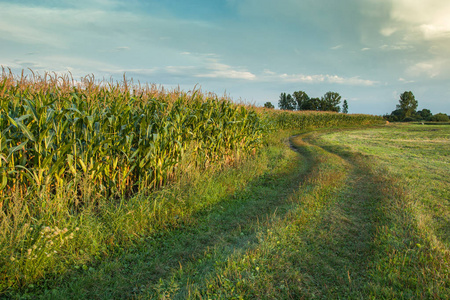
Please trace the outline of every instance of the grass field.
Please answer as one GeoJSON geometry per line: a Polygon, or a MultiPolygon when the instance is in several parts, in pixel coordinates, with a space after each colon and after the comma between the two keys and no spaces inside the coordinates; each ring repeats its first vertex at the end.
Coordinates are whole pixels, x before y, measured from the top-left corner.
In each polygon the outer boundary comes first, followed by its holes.
{"type": "Polygon", "coordinates": [[[149,238],[189,222],[207,208],[221,202],[223,197],[231,197],[230,192],[247,185],[264,171],[275,160],[264,156],[270,134],[278,135],[283,130],[340,126],[364,126],[383,122],[381,117],[323,112],[283,112],[234,103],[229,99],[195,89],[185,92],[179,89],[169,90],[153,85],[134,84],[125,78],[122,82],[99,82],[91,75],[76,81],[69,75],[46,74],[16,75],[3,69],[0,79],[0,294],[42,285],[77,268],[90,268],[105,257],[116,256],[149,238]],[[210,190],[205,191],[207,179],[225,175],[230,167],[235,169],[228,182],[211,182],[210,190]],[[247,160],[263,164],[252,168],[247,160]],[[250,167],[248,173],[239,171],[250,167]]]}
{"type": "Polygon", "coordinates": [[[255,156],[219,171],[209,170],[203,174],[189,178],[188,184],[174,184],[154,194],[175,210],[178,202],[192,208],[186,213],[179,211],[165,217],[168,221],[151,235],[142,237],[113,255],[85,264],[75,265],[63,274],[7,294],[11,297],[53,299],[110,299],[114,298],[155,299],[328,299],[333,298],[356,299],[448,299],[450,295],[450,155],[450,126],[416,125],[390,125],[365,129],[340,129],[309,131],[293,136],[295,132],[281,131],[255,156]]]}

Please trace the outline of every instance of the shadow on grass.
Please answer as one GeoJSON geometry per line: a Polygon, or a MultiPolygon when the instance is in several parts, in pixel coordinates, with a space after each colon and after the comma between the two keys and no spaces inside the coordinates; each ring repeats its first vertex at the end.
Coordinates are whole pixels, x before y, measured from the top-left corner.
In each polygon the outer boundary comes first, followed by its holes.
{"type": "Polygon", "coordinates": [[[82,298],[99,299],[135,298],[147,291],[172,290],[184,298],[187,292],[185,288],[189,280],[190,285],[203,283],[203,279],[211,272],[218,261],[224,261],[233,253],[242,252],[257,246],[258,242],[256,231],[269,223],[271,219],[283,217],[289,210],[291,205],[289,197],[298,187],[313,166],[310,158],[298,155],[289,168],[285,168],[278,172],[269,172],[258,177],[242,189],[222,199],[214,205],[210,206],[191,217],[192,222],[177,224],[177,227],[161,230],[121,255],[109,258],[95,266],[82,271],[72,272],[61,279],[59,284],[43,292],[39,297],[51,299],[78,299],[82,298]]]}

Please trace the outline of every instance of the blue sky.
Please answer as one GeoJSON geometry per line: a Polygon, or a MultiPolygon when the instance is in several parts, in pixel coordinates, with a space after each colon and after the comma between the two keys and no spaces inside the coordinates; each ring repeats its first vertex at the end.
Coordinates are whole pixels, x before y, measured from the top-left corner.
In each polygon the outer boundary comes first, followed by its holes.
{"type": "Polygon", "coordinates": [[[267,101],[277,104],[280,93],[303,90],[311,97],[319,97],[328,91],[338,92],[348,101],[350,113],[384,114],[393,111],[401,93],[411,89],[419,103],[419,108],[429,108],[434,113],[443,112],[450,113],[450,10],[449,0],[276,0],[197,0],[193,1],[171,0],[150,1],[80,0],[8,1],[0,0],[0,65],[11,68],[15,72],[28,68],[41,74],[47,71],[62,73],[69,71],[77,78],[92,73],[98,78],[121,80],[124,73],[136,81],[153,83],[190,90],[197,84],[205,90],[222,96],[225,92],[235,100],[261,105],[267,101]]]}

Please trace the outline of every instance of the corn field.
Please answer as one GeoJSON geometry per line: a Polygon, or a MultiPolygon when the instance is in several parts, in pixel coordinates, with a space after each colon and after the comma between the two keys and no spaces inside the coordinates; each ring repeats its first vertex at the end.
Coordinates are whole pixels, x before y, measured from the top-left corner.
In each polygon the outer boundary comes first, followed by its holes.
{"type": "Polygon", "coordinates": [[[303,111],[282,111],[270,109],[259,109],[259,114],[261,118],[261,122],[273,130],[288,130],[295,129],[318,128],[332,127],[351,126],[359,126],[379,124],[385,123],[382,118],[379,116],[360,114],[345,114],[333,112],[303,111]]]}
{"type": "Polygon", "coordinates": [[[50,76],[16,80],[9,74],[4,73],[0,85],[0,148],[1,196],[17,190],[24,194],[30,191],[38,192],[55,193],[62,187],[72,184],[76,190],[80,178],[88,179],[91,184],[99,188],[99,192],[105,195],[129,195],[138,190],[162,185],[173,177],[180,162],[187,152],[196,156],[195,163],[205,165],[218,160],[231,158],[233,152],[249,153],[259,146],[262,135],[256,113],[216,97],[207,97],[196,90],[189,94],[179,91],[164,94],[154,89],[145,89],[125,84],[96,85],[91,78],[86,78],[78,87],[70,86],[67,77],[50,76]]]}

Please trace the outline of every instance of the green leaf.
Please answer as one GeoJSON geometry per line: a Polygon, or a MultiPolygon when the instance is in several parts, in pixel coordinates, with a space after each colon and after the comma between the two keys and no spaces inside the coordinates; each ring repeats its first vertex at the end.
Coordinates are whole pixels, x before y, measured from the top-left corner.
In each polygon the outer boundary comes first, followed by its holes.
{"type": "Polygon", "coordinates": [[[39,123],[39,117],[36,110],[35,106],[36,105],[29,100],[28,99],[24,99],[27,104],[28,104],[27,106],[31,112],[32,112],[34,117],[37,123],[38,121],[39,123]]]}
{"type": "Polygon", "coordinates": [[[32,141],[36,141],[35,137],[34,136],[29,130],[22,122],[19,121],[15,124],[17,124],[20,129],[21,129],[23,134],[30,140],[32,141]]]}
{"type": "Polygon", "coordinates": [[[6,173],[3,173],[2,176],[2,183],[0,187],[0,191],[4,189],[6,187],[7,183],[7,177],[6,173]]]}
{"type": "Polygon", "coordinates": [[[9,149],[8,150],[10,154],[9,154],[7,159],[9,162],[9,158],[14,152],[19,151],[25,148],[25,147],[27,143],[28,142],[22,142],[22,143],[16,146],[9,149]]]}

